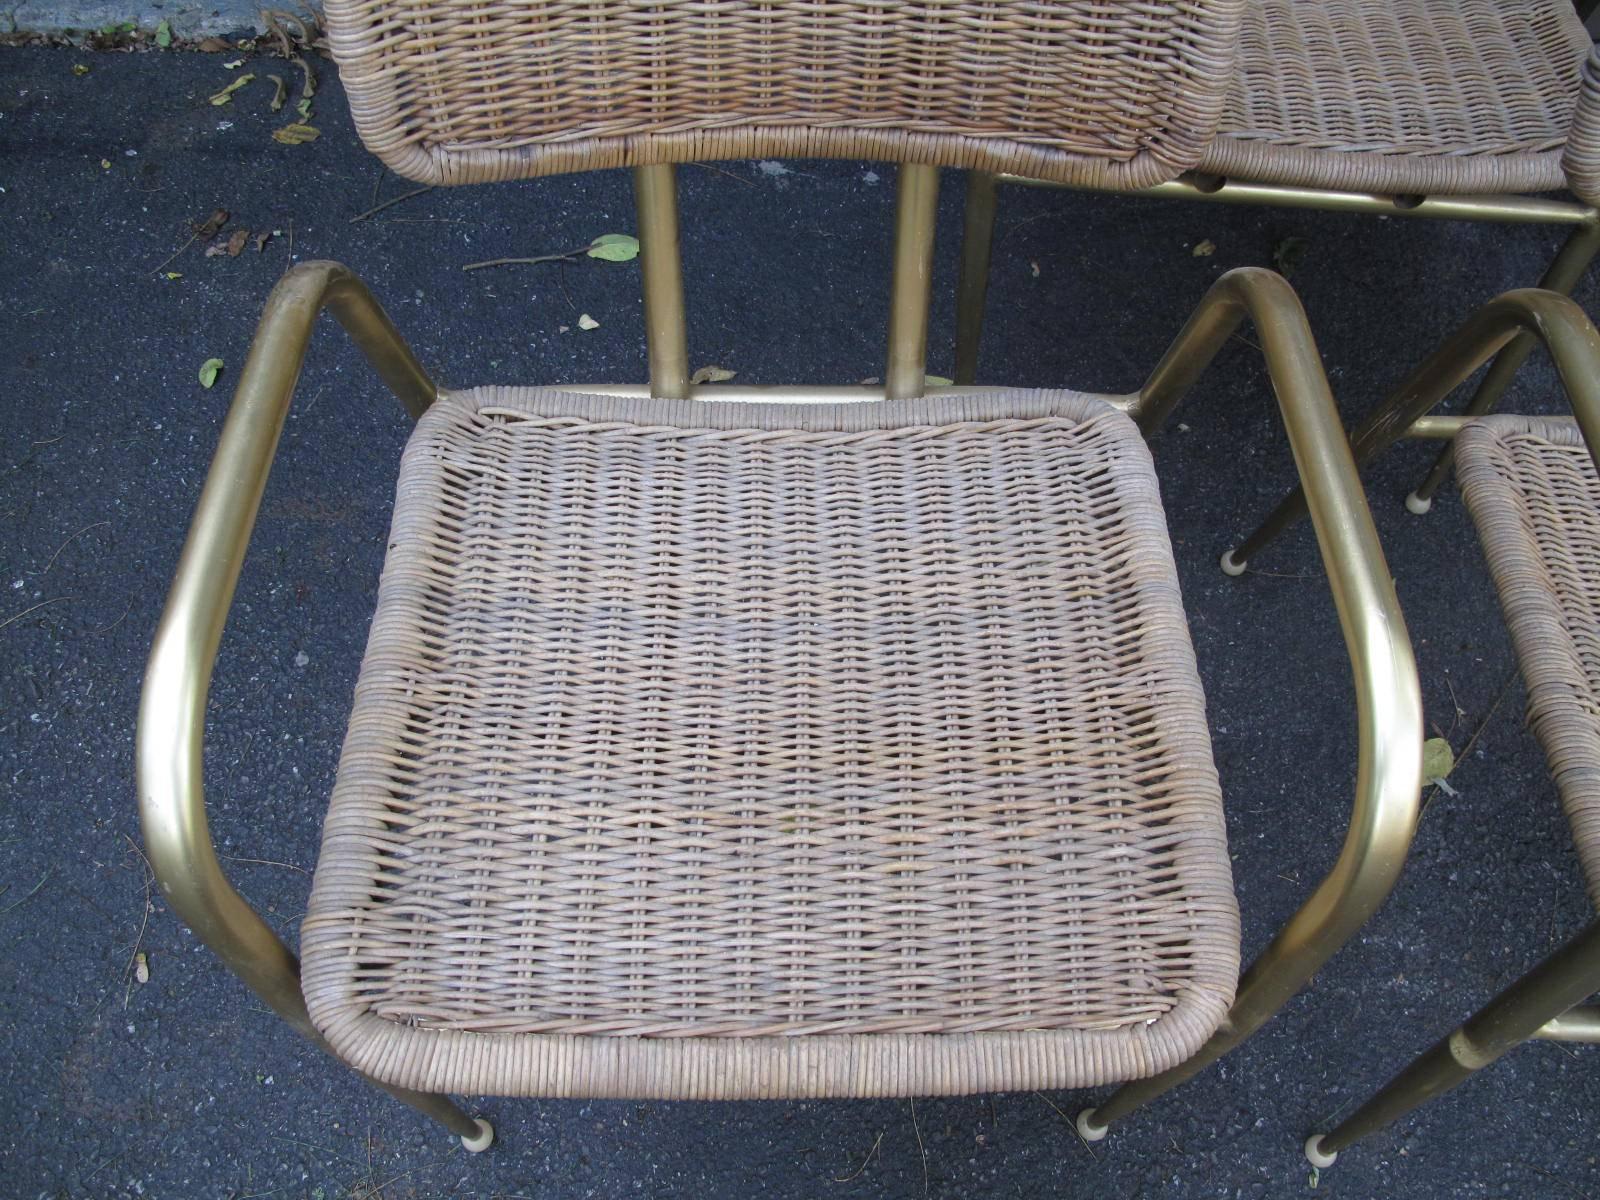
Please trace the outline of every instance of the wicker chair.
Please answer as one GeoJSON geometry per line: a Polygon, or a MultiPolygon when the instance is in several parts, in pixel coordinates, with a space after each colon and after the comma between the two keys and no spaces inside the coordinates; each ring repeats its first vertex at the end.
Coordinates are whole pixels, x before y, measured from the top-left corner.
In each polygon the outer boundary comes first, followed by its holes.
{"type": "Polygon", "coordinates": [[[329,4],[330,32],[363,140],[393,167],[423,181],[467,182],[617,165],[635,168],[651,385],[438,389],[355,276],[331,262],[296,267],[270,297],[195,517],[149,665],[139,727],[139,790],[149,856],[174,909],[295,1027],[480,1150],[493,1134],[439,1093],[700,1098],[905,1095],[1130,1083],[1080,1125],[1087,1136],[1198,1070],[1258,1028],[1365,920],[1392,886],[1410,841],[1420,792],[1420,694],[1401,616],[1303,311],[1277,275],[1243,270],[1218,282],[1137,396],[966,388],[921,395],[938,164],[1137,184],[1200,152],[1210,88],[1219,106],[1237,5],[900,3],[357,3],[329,4]],[[1152,466],[1143,443],[1246,314],[1255,321],[1319,532],[1357,680],[1360,757],[1350,835],[1333,870],[1240,983],[1238,920],[1203,704],[1152,466]],[[205,697],[226,612],[309,335],[326,305],[420,422],[401,462],[390,546],[302,934],[305,969],[225,881],[207,835],[200,773],[205,697]],[[688,380],[672,161],[784,152],[902,160],[884,387],[694,390],[688,380]]]}
{"type": "MultiPolygon", "coordinates": [[[[1600,446],[1600,336],[1576,303],[1553,293],[1529,290],[1509,293],[1485,307],[1381,405],[1352,437],[1353,452],[1364,463],[1404,437],[1450,438],[1457,447],[1458,478],[1483,546],[1528,693],[1528,719],[1547,755],[1593,902],[1600,908],[1600,537],[1600,478],[1594,449],[1600,446]],[[1431,416],[1429,411],[1515,335],[1544,341],[1577,418],[1431,416]]],[[[1473,1017],[1422,1055],[1331,1132],[1312,1136],[1305,1154],[1318,1168],[1331,1166],[1340,1151],[1456,1085],[1527,1039],[1600,1043],[1600,1008],[1581,1004],[1600,990],[1600,921],[1596,921],[1494,998],[1473,1017]]],[[[1301,493],[1294,493],[1226,561],[1240,567],[1306,510],[1301,493]]]]}
{"type": "MultiPolygon", "coordinates": [[[[1248,0],[1226,105],[1195,170],[1143,190],[1148,194],[1216,203],[1271,205],[1411,217],[1551,224],[1572,229],[1539,285],[1569,294],[1600,245],[1600,61],[1570,0],[1248,0]],[[1535,195],[1570,187],[1580,202],[1535,195]]],[[[996,211],[996,183],[1059,185],[1061,181],[977,172],[969,177],[954,377],[960,383],[975,382],[996,211]]],[[[1497,360],[1471,400],[1471,413],[1490,412],[1535,343],[1519,337],[1497,360]]],[[[1420,514],[1448,474],[1451,450],[1447,445],[1408,502],[1420,514]]]]}

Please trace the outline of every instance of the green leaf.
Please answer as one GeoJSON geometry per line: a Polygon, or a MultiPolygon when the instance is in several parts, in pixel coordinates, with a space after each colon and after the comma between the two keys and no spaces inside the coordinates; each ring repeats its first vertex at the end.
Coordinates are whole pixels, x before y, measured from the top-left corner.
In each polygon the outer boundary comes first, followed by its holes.
{"type": "Polygon", "coordinates": [[[307,98],[301,98],[296,105],[296,110],[300,115],[303,122],[310,122],[312,115],[311,99],[307,98]]]}
{"type": "Polygon", "coordinates": [[[924,382],[926,387],[947,387],[953,385],[953,379],[935,375],[926,374],[924,382]]]}
{"type": "Polygon", "coordinates": [[[206,389],[212,388],[225,365],[223,360],[219,358],[210,358],[203,363],[198,372],[198,378],[202,387],[206,389]]]}
{"type": "Polygon", "coordinates": [[[1454,765],[1454,756],[1449,742],[1445,738],[1436,737],[1426,740],[1423,746],[1423,779],[1428,782],[1441,781],[1447,778],[1454,765]]]}
{"type": "Polygon", "coordinates": [[[696,369],[691,376],[690,383],[694,385],[723,382],[736,378],[737,372],[715,365],[709,365],[696,369]]]}
{"type": "Polygon", "coordinates": [[[587,256],[611,262],[625,262],[638,257],[640,246],[636,237],[624,234],[605,234],[596,238],[587,249],[587,256]]]}
{"type": "Polygon", "coordinates": [[[157,26],[154,37],[155,43],[163,49],[171,46],[173,39],[170,23],[163,19],[157,26]]]}

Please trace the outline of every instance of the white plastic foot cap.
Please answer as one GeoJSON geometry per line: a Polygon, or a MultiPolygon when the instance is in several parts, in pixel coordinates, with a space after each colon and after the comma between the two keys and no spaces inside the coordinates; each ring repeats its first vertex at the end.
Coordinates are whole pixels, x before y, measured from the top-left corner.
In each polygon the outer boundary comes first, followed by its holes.
{"type": "Polygon", "coordinates": [[[1406,496],[1405,505],[1408,511],[1416,515],[1424,515],[1431,510],[1432,498],[1423,498],[1414,491],[1406,496]]]}
{"type": "Polygon", "coordinates": [[[1095,1123],[1096,1108],[1089,1108],[1080,1111],[1075,1120],[1076,1129],[1080,1137],[1087,1142],[1096,1142],[1104,1139],[1108,1134],[1109,1126],[1095,1123]]]}
{"type": "Polygon", "coordinates": [[[1337,1152],[1326,1152],[1321,1149],[1322,1134],[1317,1134],[1309,1137],[1304,1146],[1304,1153],[1310,1164],[1320,1170],[1332,1167],[1336,1161],[1338,1156],[1337,1152]]]}
{"type": "Polygon", "coordinates": [[[495,1139],[495,1131],[490,1122],[482,1118],[476,1118],[475,1123],[479,1131],[477,1135],[472,1137],[462,1136],[461,1141],[463,1146],[469,1153],[480,1153],[489,1149],[495,1139]]]}
{"type": "Polygon", "coordinates": [[[1220,565],[1222,570],[1226,575],[1236,577],[1241,575],[1246,571],[1247,562],[1239,562],[1234,559],[1234,552],[1231,548],[1221,556],[1220,565]]]}

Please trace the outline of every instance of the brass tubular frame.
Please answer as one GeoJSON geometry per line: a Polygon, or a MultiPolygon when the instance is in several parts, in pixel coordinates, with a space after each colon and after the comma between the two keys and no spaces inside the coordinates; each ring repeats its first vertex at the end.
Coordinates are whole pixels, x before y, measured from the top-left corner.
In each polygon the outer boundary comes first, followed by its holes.
{"type": "MultiPolygon", "coordinates": [[[[1541,280],[1538,287],[1566,295],[1570,294],[1600,249],[1600,224],[1590,223],[1577,227],[1569,236],[1541,280]]],[[[1465,409],[1465,416],[1480,416],[1494,410],[1520,368],[1535,349],[1536,340],[1531,334],[1519,334],[1494,360],[1465,409]]],[[[1411,494],[1409,504],[1413,511],[1425,512],[1437,490],[1449,476],[1454,460],[1454,446],[1447,443],[1440,451],[1422,482],[1411,494]]]]}
{"type": "Polygon", "coordinates": [[[898,168],[892,275],[884,389],[888,399],[908,399],[920,397],[925,390],[927,333],[939,181],[938,167],[907,162],[898,168]]]}
{"type": "Polygon", "coordinates": [[[1404,621],[1348,443],[1301,305],[1287,282],[1270,271],[1248,268],[1228,272],[1214,285],[1149,378],[1130,411],[1147,435],[1155,431],[1247,315],[1258,333],[1297,469],[1311,498],[1310,510],[1354,674],[1359,748],[1352,814],[1343,847],[1332,869],[1241,978],[1236,1000],[1221,1028],[1193,1058],[1157,1076],[1124,1085],[1103,1104],[1079,1117],[1079,1128],[1089,1137],[1195,1074],[1239,1044],[1279,1010],[1367,920],[1389,894],[1404,863],[1419,815],[1423,731],[1420,686],[1404,621]]]}
{"type": "Polygon", "coordinates": [[[636,212],[639,224],[640,257],[651,396],[680,400],[688,395],[690,379],[675,169],[671,164],[654,164],[633,168],[636,212]]]}
{"type": "MultiPolygon", "coordinates": [[[[422,415],[439,391],[363,284],[339,263],[311,262],[293,268],[274,288],[259,324],[182,551],[146,669],[136,735],[137,783],[145,846],[160,890],[180,919],[291,1026],[321,1048],[328,1049],[306,1014],[296,957],[225,878],[209,834],[203,787],[203,748],[206,702],[217,650],[275,451],[316,318],[324,307],[329,308],[412,417],[422,415]]],[[[372,1083],[468,1140],[480,1140],[480,1126],[445,1097],[372,1083]]]]}
{"type": "Polygon", "coordinates": [[[974,170],[968,172],[963,215],[963,227],[956,300],[957,324],[953,381],[959,385],[974,385],[986,302],[998,203],[998,176],[991,172],[974,170]]]}
{"type": "MultiPolygon", "coordinates": [[[[1249,205],[1417,218],[1570,226],[1575,227],[1538,285],[1549,290],[1570,294],[1600,248],[1600,213],[1583,203],[1529,196],[1463,195],[1405,195],[1354,192],[1249,182],[1191,172],[1150,188],[1121,190],[1117,194],[1231,205],[1249,205]]],[[[969,180],[956,315],[956,355],[953,377],[957,383],[975,383],[997,208],[997,184],[1068,190],[1099,190],[1014,175],[973,172],[969,180]]],[[[1497,361],[1481,384],[1468,410],[1474,416],[1493,409],[1533,344],[1519,339],[1497,361]]],[[[1448,474],[1453,453],[1447,446],[1414,494],[1422,508],[1448,474]]]]}
{"type": "Polygon", "coordinates": [[[1580,1005],[1545,1022],[1533,1035],[1535,1039],[1577,1043],[1600,1044],[1600,1007],[1584,1006],[1580,1005]]]}
{"type": "MultiPolygon", "coordinates": [[[[1592,455],[1600,444],[1600,336],[1579,306],[1567,296],[1536,289],[1521,289],[1506,293],[1480,308],[1381,404],[1350,437],[1357,464],[1365,464],[1417,426],[1433,408],[1519,333],[1545,344],[1592,455]]],[[[1306,512],[1304,492],[1297,487],[1231,555],[1235,567],[1241,567],[1306,512]]]]}
{"type": "MultiPolygon", "coordinates": [[[[1454,1087],[1519,1044],[1571,1015],[1571,1027],[1581,1025],[1592,1034],[1599,1028],[1592,1009],[1569,1011],[1600,989],[1600,923],[1595,922],[1499,994],[1463,1024],[1410,1063],[1384,1087],[1330,1133],[1314,1136],[1307,1142],[1307,1155],[1320,1165],[1328,1165],[1340,1151],[1454,1087]]],[[[1595,1036],[1570,1039],[1589,1041],[1595,1036]]]]}

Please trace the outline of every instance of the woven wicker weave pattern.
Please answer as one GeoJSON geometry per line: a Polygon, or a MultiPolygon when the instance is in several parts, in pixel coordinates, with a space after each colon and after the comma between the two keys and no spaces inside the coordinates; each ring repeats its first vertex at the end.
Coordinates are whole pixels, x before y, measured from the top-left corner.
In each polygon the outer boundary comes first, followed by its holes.
{"type": "Polygon", "coordinates": [[[1439,192],[1544,190],[1564,186],[1559,154],[1570,130],[1589,38],[1568,0],[1252,0],[1243,23],[1237,67],[1219,137],[1205,156],[1203,168],[1255,180],[1359,190],[1439,192]]]}
{"type": "Polygon", "coordinates": [[[363,141],[399,173],[425,182],[461,183],[654,162],[778,155],[869,158],[1010,170],[1070,182],[1130,186],[1155,183],[1195,164],[1216,128],[1229,78],[1243,0],[705,0],[692,4],[589,0],[328,0],[329,36],[363,141]]]}
{"type": "Polygon", "coordinates": [[[1581,86],[1571,130],[1564,149],[1562,164],[1572,190],[1591,205],[1600,205],[1600,51],[1591,51],[1583,66],[1581,86]]]}
{"type": "Polygon", "coordinates": [[[872,1094],[1085,1084],[1160,1070],[1193,1052],[1227,1011],[1238,965],[1237,917],[1201,695],[1149,457],[1131,421],[1095,400],[1066,393],[814,408],[600,400],[544,391],[485,389],[448,396],[424,417],[406,453],[387,565],[303,935],[305,992],[314,1018],[347,1062],[411,1086],[550,1094],[872,1094]]]}
{"type": "Polygon", "coordinates": [[[1457,438],[1458,479],[1478,530],[1508,624],[1527,691],[1528,720],[1547,755],[1587,879],[1591,899],[1600,909],[1600,478],[1574,421],[1565,419],[1495,416],[1470,423],[1457,438]]]}

